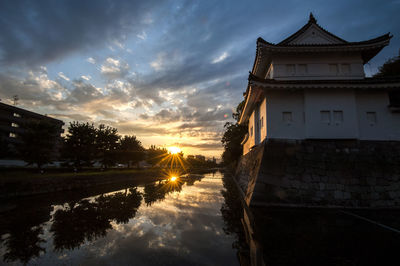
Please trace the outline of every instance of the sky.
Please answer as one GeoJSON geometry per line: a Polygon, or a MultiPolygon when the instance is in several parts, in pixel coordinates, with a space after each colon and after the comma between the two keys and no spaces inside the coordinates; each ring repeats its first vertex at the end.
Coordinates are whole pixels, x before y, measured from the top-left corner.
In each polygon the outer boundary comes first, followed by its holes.
{"type": "Polygon", "coordinates": [[[361,1],[267,1],[236,1],[230,0],[204,1],[152,1],[124,1],[98,0],[94,1],[52,0],[31,1],[3,0],[0,4],[0,98],[2,102],[12,104],[12,95],[19,95],[18,107],[23,108],[63,120],[67,129],[70,121],[101,123],[117,128],[120,135],[136,135],[145,147],[152,145],[181,147],[185,155],[192,154],[220,157],[222,150],[221,139],[225,123],[233,121],[231,114],[243,97],[243,93],[246,89],[248,74],[253,65],[258,37],[277,44],[307,23],[311,11],[323,28],[348,41],[363,41],[390,32],[394,35],[389,46],[385,48],[365,66],[365,72],[369,77],[388,59],[399,54],[400,42],[400,1],[365,0],[361,1]]]}

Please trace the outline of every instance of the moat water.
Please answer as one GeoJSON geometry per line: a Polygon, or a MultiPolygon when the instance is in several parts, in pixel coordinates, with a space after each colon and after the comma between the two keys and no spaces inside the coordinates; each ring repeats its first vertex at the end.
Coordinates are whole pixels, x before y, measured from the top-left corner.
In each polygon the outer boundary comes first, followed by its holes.
{"type": "Polygon", "coordinates": [[[1,215],[1,263],[8,264],[59,265],[209,265],[239,265],[235,252],[232,246],[235,241],[235,236],[224,232],[224,222],[221,211],[224,201],[221,191],[223,188],[221,172],[187,176],[173,181],[167,179],[159,182],[152,182],[142,186],[114,190],[87,197],[86,192],[80,197],[76,196],[63,200],[62,196],[53,201],[42,197],[34,198],[19,202],[16,210],[1,215]]]}

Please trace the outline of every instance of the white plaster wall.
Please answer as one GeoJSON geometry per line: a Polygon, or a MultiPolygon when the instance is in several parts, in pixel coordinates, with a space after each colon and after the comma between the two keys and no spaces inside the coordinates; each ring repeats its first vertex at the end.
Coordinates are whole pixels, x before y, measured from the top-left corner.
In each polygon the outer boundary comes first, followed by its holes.
{"type": "Polygon", "coordinates": [[[260,105],[260,120],[262,120],[261,126],[260,129],[260,140],[261,142],[266,138],[267,134],[267,113],[266,98],[264,97],[260,105]]]}
{"type": "Polygon", "coordinates": [[[387,92],[379,92],[361,91],[356,93],[358,123],[361,140],[400,140],[400,114],[391,112],[388,107],[389,103],[389,100],[387,92]],[[376,112],[376,123],[367,120],[367,112],[376,112]]]}
{"type": "Polygon", "coordinates": [[[253,111],[249,119],[248,126],[248,132],[249,136],[248,143],[249,147],[251,147],[255,145],[255,133],[254,135],[255,127],[254,122],[255,112],[253,111]],[[253,134],[251,133],[251,129],[253,130],[253,134]]]}
{"type": "Polygon", "coordinates": [[[266,105],[267,121],[266,134],[267,138],[294,139],[304,139],[305,135],[304,112],[304,97],[302,91],[293,92],[289,91],[270,91],[266,93],[266,105]],[[292,112],[292,120],[290,123],[283,121],[283,112],[292,112]]]}
{"type": "Polygon", "coordinates": [[[279,80],[302,80],[335,79],[363,79],[365,76],[361,54],[357,54],[345,55],[337,53],[338,54],[313,54],[312,56],[302,55],[280,56],[272,59],[273,69],[274,69],[272,78],[279,80]],[[295,66],[295,73],[289,73],[287,70],[287,65],[291,64],[295,66]],[[330,64],[336,64],[338,69],[337,74],[330,71],[330,64]],[[300,73],[300,65],[306,65],[307,69],[306,73],[300,73]],[[346,73],[344,65],[350,65],[350,72],[346,73]]]}
{"type": "Polygon", "coordinates": [[[355,94],[353,90],[340,90],[334,91],[312,90],[306,90],[304,99],[305,105],[306,138],[339,139],[351,139],[359,137],[357,117],[355,94]],[[343,111],[343,121],[339,123],[336,123],[333,118],[333,111],[343,111]],[[329,123],[321,121],[321,111],[330,111],[330,121],[329,123]]]}

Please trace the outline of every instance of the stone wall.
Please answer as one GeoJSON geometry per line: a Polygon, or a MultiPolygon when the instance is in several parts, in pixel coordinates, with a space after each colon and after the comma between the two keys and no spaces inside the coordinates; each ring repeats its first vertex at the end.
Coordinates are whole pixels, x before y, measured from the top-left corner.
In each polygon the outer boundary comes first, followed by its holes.
{"type": "Polygon", "coordinates": [[[349,207],[353,208],[364,207],[400,207],[400,142],[378,141],[313,140],[299,141],[279,140],[270,140],[261,144],[249,153],[242,157],[237,170],[235,178],[245,195],[247,205],[276,205],[314,207],[349,207]]]}

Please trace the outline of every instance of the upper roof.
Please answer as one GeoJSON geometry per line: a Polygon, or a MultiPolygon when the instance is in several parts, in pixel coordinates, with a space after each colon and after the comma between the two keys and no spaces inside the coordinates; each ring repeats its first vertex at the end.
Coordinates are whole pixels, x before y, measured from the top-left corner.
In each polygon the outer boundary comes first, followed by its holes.
{"type": "Polygon", "coordinates": [[[364,64],[373,58],[384,47],[389,44],[390,39],[394,36],[387,33],[375,38],[368,40],[356,42],[349,42],[331,33],[320,26],[311,12],[310,16],[307,24],[291,35],[282,41],[276,44],[267,41],[260,37],[257,40],[257,45],[256,56],[253,67],[252,73],[256,75],[258,74],[257,68],[261,61],[265,62],[265,58],[273,54],[291,53],[328,52],[340,52],[344,51],[351,52],[360,52],[364,64]]]}

